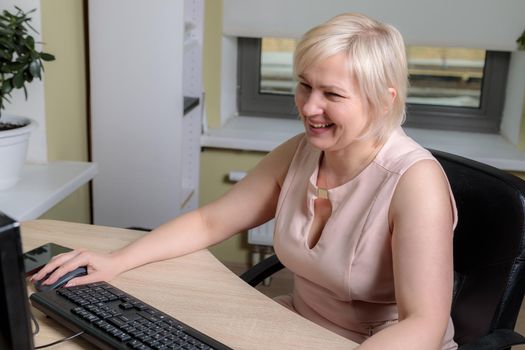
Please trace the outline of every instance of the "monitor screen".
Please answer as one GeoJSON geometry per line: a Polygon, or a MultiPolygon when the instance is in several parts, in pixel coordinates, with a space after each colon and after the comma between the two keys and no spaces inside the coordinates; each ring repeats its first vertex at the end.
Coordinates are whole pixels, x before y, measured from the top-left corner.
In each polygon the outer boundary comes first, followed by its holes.
{"type": "Polygon", "coordinates": [[[19,223],[0,212],[0,327],[0,349],[33,350],[33,339],[25,279],[22,247],[20,234],[19,223]]]}

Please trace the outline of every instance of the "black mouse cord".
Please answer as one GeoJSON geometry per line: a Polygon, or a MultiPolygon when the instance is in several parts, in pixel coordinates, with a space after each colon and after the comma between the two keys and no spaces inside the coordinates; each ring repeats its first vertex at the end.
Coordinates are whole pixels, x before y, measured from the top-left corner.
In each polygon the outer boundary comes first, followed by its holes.
{"type": "MultiPolygon", "coordinates": [[[[34,347],[36,348],[34,349],[40,349],[48,347],[64,342],[71,340],[83,334],[85,332],[81,331],[77,333],[65,338],[60,339],[51,343],[46,344],[34,347]]],[[[30,315],[32,320],[34,324],[34,328],[33,335],[37,335],[39,332],[40,328],[38,322],[31,311],[30,310],[30,315]]]]}

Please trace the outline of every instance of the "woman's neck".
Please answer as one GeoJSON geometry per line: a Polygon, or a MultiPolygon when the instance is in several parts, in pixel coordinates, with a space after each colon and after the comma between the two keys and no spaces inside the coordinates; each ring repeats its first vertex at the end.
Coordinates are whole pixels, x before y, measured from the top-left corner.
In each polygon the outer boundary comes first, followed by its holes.
{"type": "Polygon", "coordinates": [[[343,150],[333,151],[325,151],[322,155],[319,168],[318,183],[318,187],[329,188],[333,188],[341,185],[351,180],[361,173],[373,160],[383,144],[379,144],[376,140],[365,140],[354,143],[343,150]]]}

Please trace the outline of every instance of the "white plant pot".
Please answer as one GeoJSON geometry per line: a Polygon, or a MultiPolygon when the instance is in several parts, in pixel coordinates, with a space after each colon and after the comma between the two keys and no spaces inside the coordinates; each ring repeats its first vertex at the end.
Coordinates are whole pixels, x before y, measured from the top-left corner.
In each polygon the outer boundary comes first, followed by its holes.
{"type": "Polygon", "coordinates": [[[24,117],[1,114],[0,123],[5,123],[26,124],[26,126],[5,131],[0,131],[0,190],[4,190],[13,187],[18,181],[20,177],[22,168],[25,162],[30,133],[37,125],[36,121],[24,117]]]}

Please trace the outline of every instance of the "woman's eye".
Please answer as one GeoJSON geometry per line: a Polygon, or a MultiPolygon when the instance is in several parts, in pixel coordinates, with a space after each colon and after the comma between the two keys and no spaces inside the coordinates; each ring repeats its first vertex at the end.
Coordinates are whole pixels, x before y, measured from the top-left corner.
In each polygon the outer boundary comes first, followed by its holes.
{"type": "Polygon", "coordinates": [[[342,98],[342,96],[336,93],[331,92],[327,92],[326,94],[328,97],[335,98],[342,98]]]}
{"type": "Polygon", "coordinates": [[[308,84],[304,83],[301,82],[300,85],[303,89],[310,90],[311,88],[308,84]]]}

